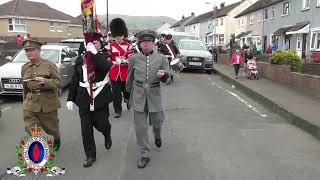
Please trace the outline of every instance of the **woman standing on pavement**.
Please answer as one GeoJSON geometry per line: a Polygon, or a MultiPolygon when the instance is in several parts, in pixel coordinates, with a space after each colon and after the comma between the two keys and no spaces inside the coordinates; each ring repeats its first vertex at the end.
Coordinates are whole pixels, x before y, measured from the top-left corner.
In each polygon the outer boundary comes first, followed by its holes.
{"type": "Polygon", "coordinates": [[[234,66],[235,72],[235,78],[238,79],[238,75],[240,67],[243,63],[243,59],[241,53],[239,49],[238,48],[232,56],[231,61],[230,59],[230,64],[234,66]]]}

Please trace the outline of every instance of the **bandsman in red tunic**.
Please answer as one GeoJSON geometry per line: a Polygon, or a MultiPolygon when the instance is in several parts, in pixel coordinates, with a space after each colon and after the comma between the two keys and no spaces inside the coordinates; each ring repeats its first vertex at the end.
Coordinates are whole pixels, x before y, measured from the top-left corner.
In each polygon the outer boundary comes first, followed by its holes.
{"type": "Polygon", "coordinates": [[[122,100],[124,97],[124,103],[128,103],[130,95],[125,89],[125,86],[128,73],[128,58],[133,55],[132,47],[131,44],[124,40],[128,35],[128,31],[125,22],[120,18],[115,18],[110,23],[110,27],[111,35],[115,40],[109,44],[107,48],[112,57],[113,64],[114,64],[110,71],[110,78],[112,86],[113,100],[113,104],[115,112],[114,117],[119,118],[122,112],[122,100]]]}

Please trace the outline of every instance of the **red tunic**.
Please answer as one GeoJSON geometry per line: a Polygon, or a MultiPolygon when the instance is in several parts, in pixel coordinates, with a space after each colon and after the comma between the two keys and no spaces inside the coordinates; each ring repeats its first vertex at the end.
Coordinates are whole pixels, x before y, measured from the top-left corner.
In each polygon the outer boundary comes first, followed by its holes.
{"type": "MultiPolygon", "coordinates": [[[[119,44],[115,43],[117,42],[112,42],[108,47],[109,53],[111,54],[111,58],[113,62],[115,62],[117,56],[121,56],[125,58],[124,59],[128,60],[129,57],[133,55],[132,47],[131,44],[125,41],[124,41],[119,44]]],[[[114,64],[109,73],[110,80],[116,81],[120,75],[120,77],[121,81],[125,82],[127,78],[128,72],[128,64],[122,64],[120,65],[114,64]]]]}

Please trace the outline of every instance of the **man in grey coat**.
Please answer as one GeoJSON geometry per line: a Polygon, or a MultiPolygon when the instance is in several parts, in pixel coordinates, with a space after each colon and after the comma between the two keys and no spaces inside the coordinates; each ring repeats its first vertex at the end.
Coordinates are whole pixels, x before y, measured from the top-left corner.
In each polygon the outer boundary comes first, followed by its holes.
{"type": "Polygon", "coordinates": [[[155,144],[159,149],[162,143],[161,134],[161,130],[164,118],[161,96],[160,81],[166,83],[169,77],[169,66],[167,58],[163,55],[153,51],[154,45],[154,41],[156,37],[156,33],[152,31],[146,30],[138,33],[139,45],[141,49],[141,53],[136,54],[129,58],[129,67],[126,85],[126,90],[130,93],[129,108],[133,107],[134,111],[134,120],[137,142],[137,143],[140,148],[140,157],[138,161],[138,168],[144,168],[150,162],[150,148],[148,132],[148,126],[152,125],[155,140],[155,144]],[[149,121],[147,120],[149,115],[149,121]]]}

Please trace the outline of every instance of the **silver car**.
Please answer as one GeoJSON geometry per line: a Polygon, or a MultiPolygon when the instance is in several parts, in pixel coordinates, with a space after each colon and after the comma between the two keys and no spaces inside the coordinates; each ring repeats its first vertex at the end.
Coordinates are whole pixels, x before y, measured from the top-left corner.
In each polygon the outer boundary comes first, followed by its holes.
{"type": "MultiPolygon", "coordinates": [[[[9,56],[5,58],[10,62],[5,64],[0,67],[0,95],[22,95],[23,89],[21,79],[21,67],[29,61],[26,56],[25,52],[23,49],[16,53],[16,54],[13,58],[9,56]]],[[[74,71],[74,67],[77,55],[71,48],[67,46],[55,45],[43,45],[41,48],[41,57],[55,63],[58,68],[62,81],[62,86],[65,87],[71,82],[72,75],[74,71]]],[[[62,89],[58,90],[59,95],[61,95],[62,89]]]]}
{"type": "Polygon", "coordinates": [[[206,46],[202,41],[198,40],[193,40],[181,39],[178,44],[178,48],[180,52],[180,59],[183,64],[184,64],[186,70],[187,69],[199,69],[204,70],[208,73],[212,73],[213,69],[213,56],[208,50],[206,46]]]}

